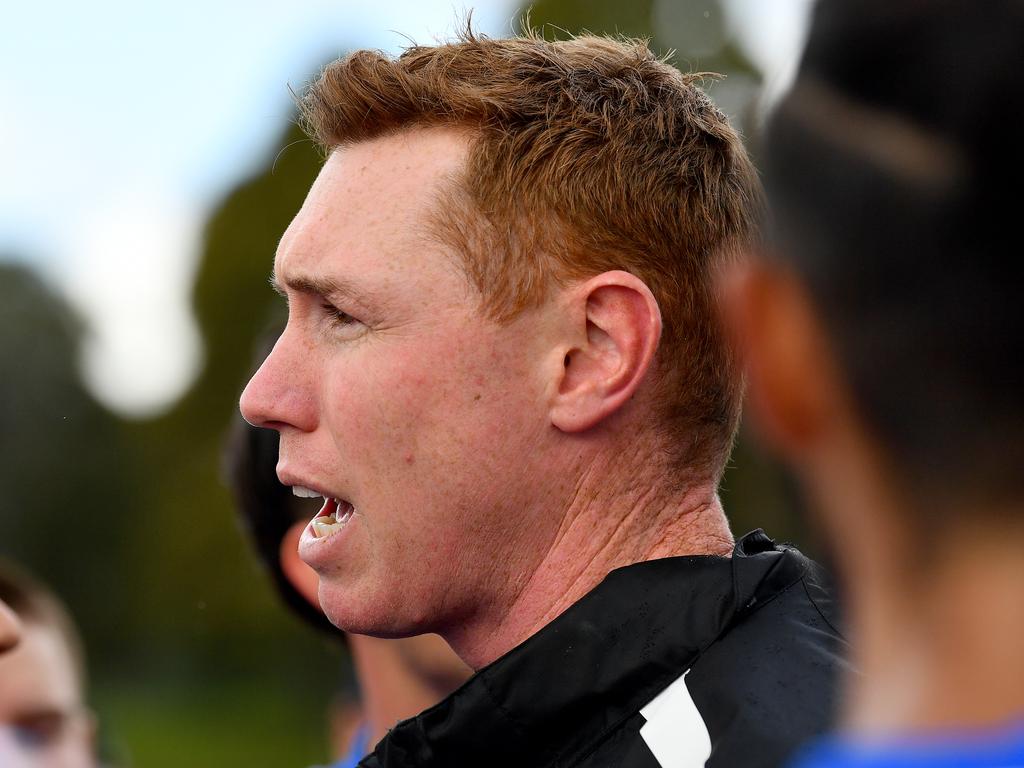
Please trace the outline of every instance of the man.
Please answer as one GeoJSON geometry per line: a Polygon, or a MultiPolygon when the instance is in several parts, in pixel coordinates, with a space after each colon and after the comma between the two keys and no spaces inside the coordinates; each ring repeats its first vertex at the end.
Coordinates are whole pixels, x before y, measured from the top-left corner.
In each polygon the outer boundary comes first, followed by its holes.
{"type": "Polygon", "coordinates": [[[18,617],[21,627],[21,638],[17,646],[0,656],[0,764],[6,768],[88,768],[95,765],[94,720],[83,701],[84,676],[80,640],[65,610],[51,593],[26,575],[0,562],[0,603],[6,603],[18,617]]]}
{"type": "Polygon", "coordinates": [[[841,644],[813,564],[758,532],[734,545],[716,490],[738,419],[741,384],[715,321],[713,286],[715,272],[753,238],[758,217],[759,183],[735,131],[689,77],[659,61],[643,44],[588,38],[554,43],[531,37],[495,41],[468,34],[453,44],[411,48],[397,61],[363,50],[329,66],[303,99],[306,123],[329,155],[299,214],[283,237],[274,263],[274,283],[289,303],[288,327],[241,397],[246,419],[281,432],[278,477],[298,495],[324,497],[323,509],[303,532],[299,554],[319,573],[319,601],[333,622],[347,631],[385,637],[438,632],[478,674],[445,701],[390,731],[363,766],[776,766],[798,743],[827,725],[841,644]]]}
{"type": "Polygon", "coordinates": [[[733,281],[731,316],[750,356],[751,394],[766,438],[795,466],[844,577],[856,658],[863,675],[848,679],[841,736],[809,756],[805,766],[1024,766],[1024,406],[1024,317],[1020,305],[1019,185],[1024,169],[1024,4],[1001,0],[983,5],[949,0],[928,3],[875,1],[821,3],[798,78],[772,121],[765,151],[767,185],[776,216],[772,257],[752,265],[733,281]]]}
{"type": "Polygon", "coordinates": [[[348,768],[357,764],[397,721],[416,715],[449,694],[469,676],[470,671],[436,634],[389,640],[362,635],[345,635],[328,622],[318,606],[318,575],[297,557],[299,536],[320,508],[312,499],[298,498],[275,477],[279,436],[275,431],[252,427],[239,419],[232,431],[226,453],[228,475],[244,530],[283,601],[303,620],[345,642],[351,655],[359,688],[359,702],[334,711],[332,719],[336,752],[341,756],[332,768],[348,768]]]}

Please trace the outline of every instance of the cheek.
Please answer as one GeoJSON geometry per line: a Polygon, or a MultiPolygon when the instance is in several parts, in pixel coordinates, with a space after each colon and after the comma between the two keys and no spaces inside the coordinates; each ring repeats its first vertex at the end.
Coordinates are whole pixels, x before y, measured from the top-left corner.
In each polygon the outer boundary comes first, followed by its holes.
{"type": "Polygon", "coordinates": [[[324,421],[328,426],[339,454],[363,464],[385,459],[390,464],[414,465],[426,446],[422,446],[423,436],[436,432],[443,419],[449,384],[446,372],[423,353],[431,351],[419,348],[393,351],[388,357],[363,355],[339,363],[324,379],[324,421]]]}
{"type": "Polygon", "coordinates": [[[494,483],[493,474],[522,452],[530,440],[530,410],[535,408],[540,395],[530,389],[526,354],[512,355],[497,351],[504,345],[485,334],[468,333],[446,338],[420,338],[417,343],[382,351],[368,346],[363,354],[346,359],[325,377],[324,406],[337,453],[362,488],[384,485],[393,500],[404,491],[423,500],[434,491],[460,497],[478,496],[494,483]]]}

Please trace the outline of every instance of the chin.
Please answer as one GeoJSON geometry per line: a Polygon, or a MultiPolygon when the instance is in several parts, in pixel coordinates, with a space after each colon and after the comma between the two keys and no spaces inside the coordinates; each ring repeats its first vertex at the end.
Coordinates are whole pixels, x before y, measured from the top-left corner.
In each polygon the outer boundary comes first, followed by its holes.
{"type": "Polygon", "coordinates": [[[322,580],[320,591],[321,607],[328,619],[338,628],[348,633],[384,638],[402,638],[433,631],[433,622],[428,622],[424,616],[407,616],[409,606],[404,595],[399,595],[397,599],[379,593],[362,595],[350,588],[326,584],[322,580]]]}

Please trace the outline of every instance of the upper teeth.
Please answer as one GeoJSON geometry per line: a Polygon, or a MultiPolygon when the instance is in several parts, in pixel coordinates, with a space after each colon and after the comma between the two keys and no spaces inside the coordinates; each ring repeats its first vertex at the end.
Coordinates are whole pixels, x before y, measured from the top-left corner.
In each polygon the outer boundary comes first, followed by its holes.
{"type": "Polygon", "coordinates": [[[292,491],[295,496],[305,498],[313,498],[321,496],[323,495],[321,493],[305,487],[299,486],[292,486],[292,491]]]}

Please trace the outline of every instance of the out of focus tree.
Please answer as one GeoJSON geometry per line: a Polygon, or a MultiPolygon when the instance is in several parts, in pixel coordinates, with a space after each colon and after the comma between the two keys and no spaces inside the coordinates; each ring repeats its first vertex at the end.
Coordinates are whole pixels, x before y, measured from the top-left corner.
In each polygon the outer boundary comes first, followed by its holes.
{"type": "MultiPolygon", "coordinates": [[[[325,730],[317,720],[335,682],[323,669],[338,664],[321,639],[290,618],[277,601],[242,540],[219,470],[222,440],[229,421],[237,415],[237,397],[251,366],[254,341],[277,302],[266,281],[276,243],[315,175],[319,160],[307,141],[284,153],[275,145],[262,171],[227,195],[209,221],[194,300],[207,346],[205,370],[188,395],[165,416],[145,422],[127,421],[109,412],[84,389],[77,365],[84,324],[61,297],[33,272],[0,258],[0,540],[0,554],[23,563],[53,587],[69,605],[83,631],[101,724],[122,752],[146,766],[282,763],[308,764],[326,756],[325,730]],[[253,721],[273,727],[252,729],[253,721]]],[[[298,133],[291,127],[281,143],[291,143],[298,133]]]]}
{"type": "Polygon", "coordinates": [[[204,344],[205,364],[194,386],[167,414],[138,428],[148,470],[147,513],[151,530],[159,532],[148,544],[149,560],[141,565],[153,592],[138,606],[150,654],[160,651],[223,671],[241,671],[278,655],[283,614],[263,575],[259,573],[235,522],[233,503],[221,477],[223,439],[232,420],[238,418],[238,396],[253,366],[256,341],[283,312],[282,304],[267,284],[277,243],[316,175],[321,158],[295,126],[289,127],[256,174],[230,191],[210,215],[205,228],[193,302],[204,344]]]}
{"type": "Polygon", "coordinates": [[[140,521],[126,532],[134,591],[130,610],[134,648],[122,658],[121,680],[107,696],[110,707],[121,721],[141,766],[309,763],[325,757],[321,739],[327,733],[316,720],[342,672],[339,659],[318,636],[295,620],[281,605],[242,537],[221,471],[224,440],[230,423],[238,417],[238,396],[252,369],[257,341],[283,314],[281,303],[267,283],[278,238],[300,206],[322,160],[296,127],[289,124],[253,176],[231,189],[212,211],[205,225],[193,299],[205,353],[203,370],[186,395],[161,417],[129,426],[138,474],[140,521]],[[133,679],[124,680],[128,669],[157,689],[141,718],[134,704],[143,696],[133,679]],[[152,733],[160,712],[174,720],[184,742],[152,733]],[[201,758],[190,741],[204,743],[201,758]],[[336,673],[323,675],[325,665],[336,673]]]}
{"type": "Polygon", "coordinates": [[[117,646],[122,641],[116,630],[124,618],[127,587],[133,576],[122,558],[105,556],[117,550],[128,528],[145,525],[132,490],[135,468],[120,422],[93,399],[83,387],[77,365],[82,322],[59,295],[33,273],[12,263],[0,263],[0,428],[0,553],[30,566],[73,606],[89,606],[78,614],[95,659],[97,649],[117,646]]]}

